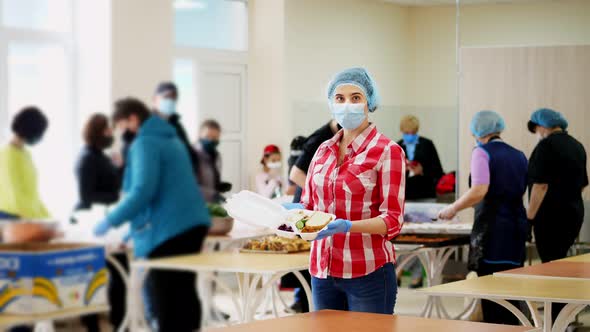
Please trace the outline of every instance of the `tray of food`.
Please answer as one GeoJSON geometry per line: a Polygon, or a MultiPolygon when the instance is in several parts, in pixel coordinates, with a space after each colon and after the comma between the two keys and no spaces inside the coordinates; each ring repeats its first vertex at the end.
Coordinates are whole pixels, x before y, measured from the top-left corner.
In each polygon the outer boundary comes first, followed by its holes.
{"type": "Polygon", "coordinates": [[[285,216],[285,223],[282,224],[277,228],[275,233],[279,236],[290,238],[296,237],[298,234],[303,240],[311,241],[315,240],[319,232],[325,228],[330,222],[336,219],[335,215],[319,211],[313,211],[297,209],[289,210],[285,216]]]}
{"type": "Polygon", "coordinates": [[[439,234],[438,234],[402,234],[391,240],[395,244],[411,244],[422,245],[425,247],[440,247],[460,245],[464,245],[469,244],[470,236],[468,235],[439,234]]]}
{"type": "Polygon", "coordinates": [[[292,239],[276,236],[268,237],[258,240],[251,240],[239,251],[243,253],[259,253],[282,254],[302,252],[310,250],[311,244],[307,241],[298,238],[292,239]]]}

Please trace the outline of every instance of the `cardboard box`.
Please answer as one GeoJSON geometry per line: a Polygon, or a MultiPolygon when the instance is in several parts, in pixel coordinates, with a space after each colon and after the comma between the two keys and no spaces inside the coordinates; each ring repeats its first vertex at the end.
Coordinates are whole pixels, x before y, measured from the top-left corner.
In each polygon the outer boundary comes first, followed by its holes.
{"type": "Polygon", "coordinates": [[[0,313],[21,314],[38,314],[93,305],[103,305],[107,303],[106,287],[108,283],[108,275],[105,265],[105,252],[102,246],[75,243],[63,244],[35,243],[23,244],[0,244],[0,313]]]}

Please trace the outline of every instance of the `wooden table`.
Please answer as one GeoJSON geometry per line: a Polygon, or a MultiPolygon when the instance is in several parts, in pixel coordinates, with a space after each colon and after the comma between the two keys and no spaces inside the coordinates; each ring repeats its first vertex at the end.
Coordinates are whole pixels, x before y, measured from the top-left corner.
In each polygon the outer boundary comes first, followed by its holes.
{"type": "Polygon", "coordinates": [[[131,265],[133,301],[129,305],[128,311],[132,314],[132,331],[137,331],[139,324],[145,323],[138,303],[142,281],[138,276],[139,270],[158,269],[162,270],[189,271],[199,273],[199,278],[209,282],[214,281],[219,288],[232,296],[232,302],[240,315],[239,322],[248,322],[253,320],[256,310],[261,304],[268,290],[275,285],[280,278],[289,273],[293,273],[302,284],[307,296],[310,310],[313,310],[313,306],[310,287],[299,271],[309,269],[309,253],[291,254],[244,253],[232,252],[211,252],[197,255],[180,256],[162,259],[134,261],[131,265]],[[217,277],[216,273],[232,273],[236,274],[239,288],[236,294],[221,280],[217,277]],[[262,280],[262,287],[258,290],[258,285],[262,280]]]}
{"type": "Polygon", "coordinates": [[[562,260],[564,261],[555,261],[542,264],[533,265],[525,267],[494,273],[494,276],[501,277],[530,278],[543,279],[558,279],[569,280],[590,279],[590,262],[584,262],[568,261],[562,260]]]}
{"type": "Polygon", "coordinates": [[[93,306],[89,307],[65,310],[58,311],[46,314],[32,315],[24,315],[0,314],[0,327],[7,328],[20,325],[30,325],[46,323],[50,323],[54,321],[76,318],[84,315],[108,312],[110,308],[106,305],[101,306],[93,306]]]}
{"type": "Polygon", "coordinates": [[[210,332],[303,332],[311,331],[316,332],[402,332],[406,331],[411,332],[470,332],[474,331],[483,332],[513,332],[538,331],[538,329],[529,327],[498,325],[460,321],[428,319],[424,318],[401,316],[325,310],[281,318],[261,321],[224,328],[210,330],[210,332]]]}
{"type": "Polygon", "coordinates": [[[476,279],[466,280],[431,287],[419,291],[426,294],[436,296],[464,297],[471,298],[486,299],[497,303],[509,310],[526,326],[531,326],[531,323],[520,310],[506,300],[525,301],[532,315],[534,326],[541,326],[542,322],[533,303],[538,302],[544,303],[544,322],[543,331],[564,331],[567,326],[584,307],[590,304],[590,280],[584,279],[575,280],[569,279],[548,278],[544,279],[484,276],[476,279]],[[565,303],[566,305],[552,325],[551,308],[553,303],[565,303]]]}
{"type": "Polygon", "coordinates": [[[559,260],[558,261],[578,262],[590,262],[590,254],[583,254],[585,255],[581,255],[569,257],[559,260]]]}

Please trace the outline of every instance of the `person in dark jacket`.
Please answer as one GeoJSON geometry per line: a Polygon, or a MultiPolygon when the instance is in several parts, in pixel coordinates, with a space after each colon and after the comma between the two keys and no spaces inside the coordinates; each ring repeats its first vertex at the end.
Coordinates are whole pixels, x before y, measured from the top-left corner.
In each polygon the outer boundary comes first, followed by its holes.
{"type": "MultiPolygon", "coordinates": [[[[83,134],[84,146],[80,154],[75,171],[78,184],[79,199],[75,209],[77,211],[91,209],[94,204],[111,205],[118,202],[121,188],[120,169],[103,151],[112,145],[114,140],[107,116],[98,113],[90,116],[84,127],[83,134]]],[[[119,273],[111,263],[107,261],[107,268],[109,272],[108,298],[111,310],[110,315],[110,321],[115,331],[122,323],[125,315],[126,299],[126,289],[123,281],[119,273]]],[[[82,317],[82,321],[89,332],[100,332],[98,315],[89,315],[82,317]]],[[[113,253],[112,255],[124,269],[128,269],[128,261],[126,253],[113,253]]]]}
{"type": "MultiPolygon", "coordinates": [[[[538,135],[539,141],[531,155],[529,163],[529,183],[530,203],[527,212],[527,216],[533,227],[536,245],[540,258],[543,263],[564,258],[578,237],[584,217],[584,205],[581,192],[588,186],[587,161],[587,156],[583,145],[567,133],[568,123],[562,114],[550,109],[544,108],[534,112],[528,124],[529,131],[538,135]]],[[[554,322],[564,305],[554,304],[552,308],[552,314],[554,322]]]]}
{"type": "MultiPolygon", "coordinates": [[[[163,118],[167,120],[169,124],[173,126],[179,138],[185,147],[189,155],[193,171],[198,182],[199,166],[198,155],[192,145],[180,120],[181,116],[177,112],[176,108],[179,96],[178,90],[176,86],[173,82],[165,81],[158,84],[155,91],[153,99],[154,105],[154,113],[156,113],[163,118]]],[[[135,134],[127,129],[123,134],[122,138],[124,143],[122,154],[123,159],[125,160],[130,146],[135,137],[135,134]]]]}
{"type": "Polygon", "coordinates": [[[198,181],[206,201],[209,203],[220,203],[224,201],[222,194],[230,191],[232,186],[230,183],[221,181],[222,161],[221,155],[217,148],[220,142],[221,134],[222,131],[221,126],[216,120],[209,119],[202,122],[200,128],[199,139],[195,146],[195,150],[198,157],[199,166],[198,181]]]}
{"type": "Polygon", "coordinates": [[[443,176],[443,169],[437,151],[433,142],[427,138],[417,135],[420,127],[419,121],[415,116],[409,115],[402,118],[400,125],[403,139],[397,142],[404,150],[407,158],[406,201],[417,200],[436,199],[436,187],[438,180],[443,176]]]}
{"type": "MultiPolygon", "coordinates": [[[[528,234],[528,228],[523,200],[526,191],[527,175],[527,159],[523,152],[505,143],[500,137],[505,128],[504,120],[498,113],[491,111],[482,111],[475,114],[471,122],[470,128],[478,146],[472,152],[470,189],[457,200],[439,213],[439,219],[452,219],[460,210],[475,206],[475,218],[471,235],[468,267],[480,276],[490,275],[494,273],[523,266],[526,253],[525,245],[528,234]]],[[[519,325],[518,319],[509,311],[501,306],[485,299],[482,304],[484,322],[498,324],[519,325]]]]}
{"type": "MultiPolygon", "coordinates": [[[[301,201],[302,189],[304,186],[308,170],[314,155],[322,143],[332,138],[341,128],[337,121],[333,119],[316,130],[309,136],[305,139],[300,148],[300,154],[290,167],[289,176],[289,181],[296,185],[293,203],[298,203],[301,201]]],[[[291,305],[291,309],[296,312],[309,312],[307,296],[303,290],[300,281],[294,275],[290,274],[281,281],[286,287],[293,286],[295,290],[294,303],[291,305]]],[[[309,284],[311,284],[311,277],[308,270],[300,271],[309,284]]]]}
{"type": "MultiPolygon", "coordinates": [[[[134,246],[134,254],[136,258],[151,259],[199,253],[211,223],[209,213],[205,201],[193,174],[189,156],[173,127],[159,116],[152,114],[142,102],[133,98],[126,98],[116,102],[113,120],[117,126],[126,128],[135,133],[136,137],[129,150],[123,182],[124,197],[119,203],[94,229],[95,236],[104,236],[111,227],[117,227],[129,222],[134,246]]],[[[144,291],[144,301],[151,328],[156,331],[194,331],[200,328],[201,312],[200,303],[195,288],[196,278],[195,273],[153,270],[147,273],[144,291]]]]}

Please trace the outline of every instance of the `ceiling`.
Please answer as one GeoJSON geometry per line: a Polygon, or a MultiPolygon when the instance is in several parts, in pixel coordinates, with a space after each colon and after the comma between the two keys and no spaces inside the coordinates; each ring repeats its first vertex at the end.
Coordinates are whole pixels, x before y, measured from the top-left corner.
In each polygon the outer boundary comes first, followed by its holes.
{"type": "MultiPolygon", "coordinates": [[[[454,5],[456,2],[456,0],[383,0],[383,1],[402,5],[413,6],[424,6],[447,5],[454,5]]],[[[520,3],[541,2],[545,2],[549,0],[459,0],[461,5],[462,4],[466,5],[481,4],[506,3],[520,3]]]]}

